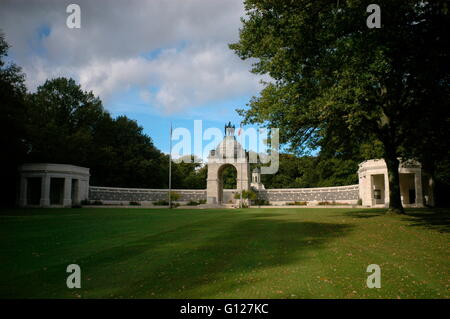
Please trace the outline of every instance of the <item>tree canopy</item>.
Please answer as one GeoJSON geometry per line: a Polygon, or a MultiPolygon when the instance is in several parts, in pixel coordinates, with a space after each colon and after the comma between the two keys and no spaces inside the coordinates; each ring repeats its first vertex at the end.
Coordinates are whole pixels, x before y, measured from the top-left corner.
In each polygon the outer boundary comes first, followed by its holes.
{"type": "Polygon", "coordinates": [[[247,123],[262,123],[280,128],[280,141],[290,144],[291,148],[298,151],[305,147],[316,148],[323,146],[329,149],[344,150],[360,145],[375,143],[381,146],[382,154],[388,166],[390,190],[390,212],[403,212],[399,190],[398,157],[417,157],[418,144],[426,144],[432,137],[433,131],[425,129],[439,122],[448,121],[449,115],[448,101],[449,91],[449,22],[447,1],[424,1],[414,0],[377,2],[381,8],[381,28],[369,29],[366,24],[368,1],[358,0],[339,1],[315,0],[294,1],[290,0],[245,0],[247,17],[243,19],[239,42],[229,45],[242,59],[255,59],[252,72],[269,75],[273,81],[266,83],[262,92],[250,101],[248,109],[238,110],[247,123]]]}
{"type": "Polygon", "coordinates": [[[0,148],[2,151],[2,156],[0,156],[0,164],[2,168],[0,172],[0,178],[3,188],[1,201],[5,203],[9,202],[16,197],[16,188],[11,186],[16,184],[16,176],[17,164],[24,160],[26,152],[25,136],[26,138],[25,125],[26,120],[25,113],[25,100],[26,88],[24,83],[25,77],[20,68],[16,64],[5,62],[7,55],[9,46],[4,40],[4,35],[0,32],[0,148]]]}
{"type": "MultiPolygon", "coordinates": [[[[2,169],[0,173],[2,183],[7,191],[2,193],[1,205],[14,205],[17,187],[18,175],[17,166],[25,162],[40,162],[63,163],[90,167],[91,185],[102,186],[152,188],[168,188],[169,155],[163,153],[154,146],[152,139],[143,132],[143,128],[135,121],[124,116],[112,117],[103,107],[101,100],[90,92],[84,91],[74,79],[62,78],[50,79],[38,87],[35,93],[28,93],[24,82],[25,76],[17,65],[4,61],[8,51],[8,45],[4,40],[4,36],[0,34],[0,112],[1,148],[7,156],[1,156],[2,169]]],[[[206,167],[202,167],[197,163],[173,163],[172,184],[174,188],[201,189],[206,188],[206,167]]]]}

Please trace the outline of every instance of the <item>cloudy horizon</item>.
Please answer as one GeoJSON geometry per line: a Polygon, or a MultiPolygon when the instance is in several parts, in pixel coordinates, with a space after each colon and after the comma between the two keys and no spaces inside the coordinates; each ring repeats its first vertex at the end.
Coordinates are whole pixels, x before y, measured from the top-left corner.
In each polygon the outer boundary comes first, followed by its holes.
{"type": "Polygon", "coordinates": [[[207,126],[218,126],[228,121],[239,122],[240,118],[234,109],[244,107],[251,97],[260,91],[262,77],[251,73],[251,61],[241,61],[228,46],[239,38],[240,18],[245,15],[242,0],[213,1],[191,0],[108,1],[104,3],[91,1],[76,1],[81,8],[81,29],[69,29],[66,25],[66,8],[71,2],[54,1],[1,1],[0,6],[0,28],[10,46],[9,58],[21,67],[26,75],[27,90],[33,91],[46,80],[60,76],[73,78],[86,90],[91,91],[102,100],[105,108],[114,115],[124,114],[137,121],[160,149],[167,151],[166,125],[172,119],[176,125],[189,127],[194,119],[203,120],[207,126]]]}

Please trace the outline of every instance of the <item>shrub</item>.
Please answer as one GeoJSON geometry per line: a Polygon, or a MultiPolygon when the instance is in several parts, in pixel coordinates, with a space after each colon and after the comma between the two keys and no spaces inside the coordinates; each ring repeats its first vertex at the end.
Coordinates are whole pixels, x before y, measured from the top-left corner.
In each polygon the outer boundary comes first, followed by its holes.
{"type": "MultiPolygon", "coordinates": [[[[242,193],[242,198],[244,199],[255,200],[257,199],[257,195],[254,191],[250,190],[243,190],[242,193]]],[[[241,194],[238,192],[234,194],[234,198],[236,199],[240,199],[241,194]]]]}
{"type": "Polygon", "coordinates": [[[360,197],[357,202],[357,205],[362,205],[362,200],[360,197]]]}
{"type": "Polygon", "coordinates": [[[348,203],[337,202],[333,200],[332,202],[326,201],[319,202],[318,205],[352,205],[348,203]]]}
{"type": "Polygon", "coordinates": [[[90,205],[90,201],[88,199],[84,199],[79,203],[82,205],[90,205]]]}
{"type": "Polygon", "coordinates": [[[131,206],[139,206],[142,204],[140,202],[134,201],[130,201],[129,204],[131,206]]]}
{"type": "MultiPolygon", "coordinates": [[[[161,200],[153,202],[153,205],[158,206],[168,206],[169,204],[169,202],[165,200],[161,200]]],[[[173,208],[180,206],[180,205],[181,204],[172,202],[171,205],[172,209],[173,208]]]]}
{"type": "Polygon", "coordinates": [[[293,201],[295,202],[290,202],[286,204],[289,205],[303,206],[307,205],[307,202],[305,201],[293,201]]]}
{"type": "Polygon", "coordinates": [[[158,206],[164,206],[169,205],[169,202],[165,200],[161,200],[153,202],[153,205],[158,206]]]}
{"type": "Polygon", "coordinates": [[[259,205],[263,206],[266,205],[270,205],[270,202],[267,200],[263,200],[259,199],[254,201],[254,205],[259,205]]]}
{"type": "Polygon", "coordinates": [[[179,200],[180,196],[181,195],[175,192],[171,192],[170,195],[170,197],[171,201],[175,201],[179,200]]]}
{"type": "Polygon", "coordinates": [[[206,204],[206,199],[201,199],[200,201],[199,199],[199,204],[206,204]]]}
{"type": "Polygon", "coordinates": [[[241,193],[243,194],[243,198],[251,200],[255,200],[257,199],[257,195],[254,191],[250,190],[245,190],[241,193]]]}
{"type": "Polygon", "coordinates": [[[90,203],[92,205],[103,205],[103,202],[100,200],[96,200],[90,203]]]}
{"type": "Polygon", "coordinates": [[[199,202],[193,201],[192,200],[190,201],[185,205],[190,206],[196,206],[200,204],[199,202]]]}

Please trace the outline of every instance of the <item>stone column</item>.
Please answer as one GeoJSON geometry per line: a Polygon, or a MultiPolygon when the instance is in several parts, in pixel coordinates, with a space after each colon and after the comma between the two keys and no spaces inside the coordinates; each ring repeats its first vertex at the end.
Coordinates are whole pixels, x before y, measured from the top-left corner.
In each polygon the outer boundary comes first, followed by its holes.
{"type": "Polygon", "coordinates": [[[20,191],[19,202],[19,206],[23,207],[27,205],[27,191],[28,193],[27,187],[28,182],[26,177],[22,176],[21,175],[20,182],[20,191]]]}
{"type": "Polygon", "coordinates": [[[359,198],[360,198],[362,202],[360,203],[363,205],[367,205],[366,202],[365,196],[366,190],[366,176],[361,173],[359,173],[358,176],[358,188],[359,198]]]}
{"type": "Polygon", "coordinates": [[[238,163],[234,165],[237,171],[236,181],[237,183],[237,189],[240,193],[243,190],[249,190],[250,186],[249,179],[249,164],[247,163],[238,163]]]}
{"type": "Polygon", "coordinates": [[[416,198],[415,201],[415,205],[418,207],[423,207],[423,200],[422,181],[421,172],[420,170],[414,174],[415,190],[415,194],[416,198]]]}
{"type": "Polygon", "coordinates": [[[80,201],[89,199],[89,184],[88,180],[79,180],[78,187],[78,200],[80,201]]]}
{"type": "Polygon", "coordinates": [[[214,205],[218,204],[218,197],[219,185],[217,173],[218,169],[217,164],[213,163],[208,163],[208,167],[207,188],[207,203],[210,204],[214,204],[214,205]]]}
{"type": "Polygon", "coordinates": [[[67,177],[64,180],[64,193],[63,202],[63,206],[68,207],[70,207],[72,204],[72,200],[71,196],[72,190],[72,182],[71,178],[67,177]]]}
{"type": "Polygon", "coordinates": [[[42,176],[41,185],[41,193],[40,206],[45,207],[51,206],[50,205],[50,176],[48,175],[44,175],[42,176]]]}
{"type": "MultiPolygon", "coordinates": [[[[79,178],[77,181],[76,179],[73,185],[72,183],[72,187],[75,187],[75,189],[72,189],[72,192],[74,197],[72,197],[72,205],[75,204],[77,205],[80,204],[81,200],[81,186],[82,182],[79,178]]],[[[73,179],[72,182],[74,181],[73,179]]]]}
{"type": "Polygon", "coordinates": [[[384,175],[384,202],[386,207],[390,206],[389,205],[390,198],[389,193],[390,193],[389,180],[388,172],[387,171],[384,175]]]}
{"type": "Polygon", "coordinates": [[[374,183],[373,179],[374,179],[373,175],[368,175],[369,181],[369,190],[367,196],[367,197],[369,200],[369,205],[370,207],[374,206],[375,202],[374,197],[374,183]]]}

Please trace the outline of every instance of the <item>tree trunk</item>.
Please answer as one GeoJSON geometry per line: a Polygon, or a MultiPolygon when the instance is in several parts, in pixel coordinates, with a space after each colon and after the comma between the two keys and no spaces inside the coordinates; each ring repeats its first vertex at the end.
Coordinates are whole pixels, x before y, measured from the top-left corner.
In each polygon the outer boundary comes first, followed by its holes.
{"type": "Polygon", "coordinates": [[[385,155],[385,161],[387,165],[389,184],[389,206],[388,213],[399,214],[404,214],[404,211],[401,200],[400,188],[399,173],[399,161],[396,156],[396,155],[385,155]]]}

